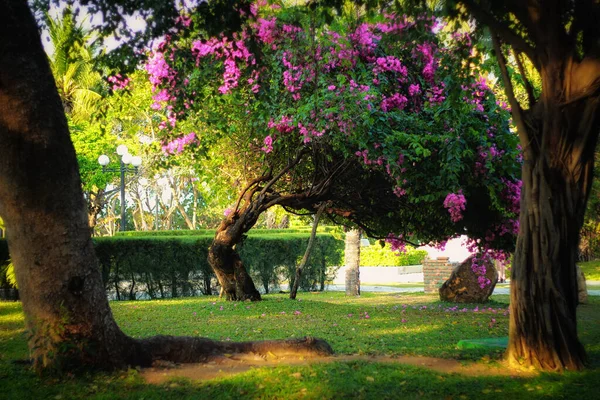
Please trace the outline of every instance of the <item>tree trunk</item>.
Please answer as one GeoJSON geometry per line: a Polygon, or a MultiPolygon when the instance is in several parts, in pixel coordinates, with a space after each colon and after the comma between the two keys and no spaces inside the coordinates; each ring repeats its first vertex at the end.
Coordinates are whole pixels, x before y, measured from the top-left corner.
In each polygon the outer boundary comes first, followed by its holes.
{"type": "Polygon", "coordinates": [[[525,160],[522,170],[523,187],[521,196],[520,229],[511,277],[511,301],[510,336],[507,354],[510,362],[553,371],[582,369],[586,361],[585,351],[578,339],[576,311],[578,300],[576,266],[580,233],[593,178],[594,152],[600,130],[599,95],[597,88],[582,97],[578,87],[590,79],[589,70],[598,74],[597,64],[592,70],[576,65],[572,59],[556,57],[542,66],[543,95],[537,105],[526,114],[527,119],[521,125],[522,138],[529,138],[529,143],[523,143],[525,160]]]}
{"type": "Polygon", "coordinates": [[[323,203],[319,208],[317,213],[314,216],[313,224],[310,238],[309,239],[305,253],[300,263],[297,267],[294,281],[293,286],[290,292],[290,299],[295,299],[296,297],[303,269],[306,265],[308,261],[313,248],[319,220],[325,208],[326,203],[323,203]]]}
{"type": "Polygon", "coordinates": [[[222,343],[200,338],[155,337],[143,340],[135,340],[125,335],[115,323],[103,288],[100,268],[90,236],[86,206],[81,188],[74,148],[71,142],[67,123],[46,56],[42,48],[36,24],[25,0],[0,0],[0,8],[3,12],[0,28],[0,150],[0,212],[6,223],[10,251],[14,263],[29,335],[30,354],[37,370],[57,369],[72,370],[82,367],[111,368],[133,365],[149,366],[155,358],[183,362],[201,361],[207,357],[225,352],[251,352],[264,355],[269,353],[330,354],[332,349],[323,341],[316,339],[247,343],[222,343]]]}
{"type": "Polygon", "coordinates": [[[241,228],[246,225],[243,221],[247,214],[243,213],[238,217],[236,212],[236,215],[227,217],[219,226],[216,233],[215,238],[209,249],[208,256],[208,261],[221,285],[221,293],[225,295],[226,300],[239,301],[251,300],[256,301],[261,300],[261,296],[256,288],[252,279],[247,272],[243,263],[234,246],[241,241],[245,231],[241,228]]]}
{"type": "Polygon", "coordinates": [[[3,22],[0,26],[0,146],[2,153],[0,160],[0,211],[6,222],[10,251],[14,264],[30,337],[29,343],[35,368],[71,366],[92,363],[99,366],[125,365],[137,355],[143,356],[140,345],[122,333],[114,322],[103,287],[100,269],[91,239],[86,205],[84,201],[73,145],[70,140],[67,122],[33,18],[25,1],[0,0],[0,7],[3,11],[3,22]]]}
{"type": "Polygon", "coordinates": [[[360,290],[359,268],[360,260],[360,230],[355,229],[346,232],[345,245],[345,255],[346,275],[345,279],[346,295],[351,296],[360,296],[360,290]]]}
{"type": "MultiPolygon", "coordinates": [[[[546,370],[579,369],[583,368],[586,358],[584,349],[578,339],[576,314],[577,300],[577,280],[575,267],[578,244],[578,234],[582,224],[582,214],[585,208],[576,205],[584,194],[573,185],[560,168],[550,166],[545,158],[541,158],[534,163],[526,163],[523,168],[523,182],[521,206],[520,229],[511,276],[511,310],[508,355],[510,362],[529,365],[546,370]]],[[[585,168],[590,168],[594,164],[592,159],[585,168]]]]}

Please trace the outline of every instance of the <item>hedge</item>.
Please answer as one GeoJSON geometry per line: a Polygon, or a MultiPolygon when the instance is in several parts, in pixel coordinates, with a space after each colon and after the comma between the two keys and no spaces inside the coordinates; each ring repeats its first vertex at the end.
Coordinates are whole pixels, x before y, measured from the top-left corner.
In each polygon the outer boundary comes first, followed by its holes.
{"type": "MultiPolygon", "coordinates": [[[[130,300],[142,298],[165,298],[206,294],[212,294],[216,280],[207,260],[208,248],[215,237],[206,234],[193,236],[178,236],[102,237],[93,239],[101,267],[103,280],[109,299],[130,300]]],[[[289,233],[285,235],[271,231],[270,234],[252,235],[246,238],[238,247],[240,255],[253,279],[267,293],[277,287],[285,280],[292,284],[295,276],[295,268],[305,251],[309,236],[308,233],[289,233]]],[[[326,281],[331,279],[332,269],[327,267],[342,264],[344,241],[335,238],[331,234],[319,233],[310,259],[304,271],[300,286],[302,290],[323,290],[326,281]]],[[[7,264],[9,256],[6,240],[0,240],[0,267],[7,264]]],[[[0,269],[0,289],[8,288],[4,271],[0,269]]]]}
{"type": "MultiPolygon", "coordinates": [[[[158,298],[212,294],[212,286],[214,275],[207,261],[207,252],[214,236],[205,236],[139,237],[111,237],[95,239],[96,251],[102,265],[103,277],[107,291],[116,299],[135,299],[141,297],[158,298]]],[[[274,287],[278,287],[282,279],[293,283],[296,265],[304,253],[308,240],[308,234],[297,233],[284,235],[278,234],[248,236],[238,247],[240,255],[253,279],[268,293],[274,287]]],[[[299,286],[304,290],[313,290],[324,287],[326,280],[331,279],[327,274],[327,266],[340,264],[342,258],[343,242],[328,234],[317,234],[315,247],[299,286]]]]}
{"type": "Polygon", "coordinates": [[[418,265],[422,264],[422,260],[429,254],[424,250],[419,250],[407,245],[407,253],[401,253],[393,252],[387,243],[383,248],[377,244],[366,247],[361,247],[360,260],[360,266],[397,266],[418,265]]]}
{"type": "MultiPolygon", "coordinates": [[[[116,233],[116,236],[123,237],[144,237],[148,236],[152,237],[159,236],[201,236],[210,235],[214,236],[217,230],[213,229],[199,229],[195,230],[169,230],[147,231],[120,231],[116,233]]],[[[249,236],[260,235],[283,234],[302,233],[309,234],[311,230],[311,227],[307,227],[303,228],[266,229],[259,228],[251,229],[248,233],[249,236]]],[[[319,233],[327,233],[340,230],[340,228],[332,226],[325,226],[317,228],[319,233]]]]}

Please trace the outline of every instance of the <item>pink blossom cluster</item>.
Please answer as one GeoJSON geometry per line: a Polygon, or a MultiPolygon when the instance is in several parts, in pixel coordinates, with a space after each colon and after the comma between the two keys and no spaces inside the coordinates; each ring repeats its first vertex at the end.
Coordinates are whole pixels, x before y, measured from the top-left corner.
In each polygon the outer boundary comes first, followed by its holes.
{"type": "Polygon", "coordinates": [[[476,111],[481,112],[485,112],[484,106],[484,102],[491,91],[484,77],[481,75],[477,81],[469,85],[462,85],[461,88],[466,92],[472,94],[470,99],[466,96],[463,97],[463,101],[474,105],[476,111]]]}
{"type": "Polygon", "coordinates": [[[164,53],[158,50],[153,52],[151,56],[146,63],[145,68],[149,75],[149,79],[154,88],[161,84],[165,81],[169,82],[173,79],[175,75],[175,71],[172,70],[166,61],[164,57],[164,53]]]}
{"type": "Polygon", "coordinates": [[[282,116],[279,122],[274,122],[273,118],[267,123],[268,127],[276,129],[279,133],[285,134],[294,131],[293,118],[285,115],[283,116],[282,116]]]}
{"type": "Polygon", "coordinates": [[[314,71],[310,70],[310,76],[304,76],[304,68],[300,65],[294,65],[289,59],[293,56],[289,51],[283,52],[282,61],[283,65],[287,68],[283,73],[283,80],[286,90],[292,94],[292,98],[297,101],[301,98],[301,94],[299,93],[305,83],[308,83],[314,79],[314,71]]]}
{"type": "Polygon", "coordinates": [[[257,21],[255,29],[256,29],[258,38],[265,44],[271,44],[273,49],[277,49],[274,43],[278,36],[278,33],[276,23],[276,18],[274,17],[268,20],[260,17],[257,21]]]}
{"type": "Polygon", "coordinates": [[[424,43],[416,45],[416,52],[421,58],[424,64],[424,67],[422,71],[422,74],[426,81],[431,84],[434,82],[435,73],[437,69],[437,61],[434,55],[434,45],[430,43],[424,43]]]}
{"type": "Polygon", "coordinates": [[[380,106],[383,112],[388,112],[392,110],[395,109],[403,110],[406,106],[408,104],[408,100],[405,96],[398,93],[396,93],[390,97],[384,97],[382,101],[380,106]]]}
{"type": "Polygon", "coordinates": [[[391,245],[391,250],[403,253],[407,252],[406,244],[402,234],[398,235],[398,236],[390,232],[386,238],[385,241],[391,245]]]}
{"type": "Polygon", "coordinates": [[[404,77],[406,77],[408,73],[407,67],[402,64],[399,59],[393,56],[387,56],[385,57],[378,57],[376,60],[376,67],[372,69],[375,75],[383,71],[388,72],[395,72],[399,74],[404,77]]]}
{"type": "Polygon", "coordinates": [[[303,136],[303,143],[307,143],[311,142],[313,137],[321,137],[325,133],[324,129],[318,131],[313,123],[307,123],[305,125],[298,121],[299,134],[303,136]]]}
{"type": "Polygon", "coordinates": [[[412,98],[413,97],[421,93],[420,85],[418,84],[410,84],[409,87],[409,94],[412,98]]]}
{"type": "Polygon", "coordinates": [[[443,103],[442,102],[446,99],[445,94],[445,83],[441,82],[439,86],[435,86],[431,87],[428,91],[428,99],[431,105],[443,103]]]}
{"type": "Polygon", "coordinates": [[[264,147],[262,147],[262,151],[263,151],[268,154],[269,153],[273,150],[273,137],[270,135],[269,135],[265,137],[264,142],[264,147]]]}
{"type": "Polygon", "coordinates": [[[414,23],[408,21],[408,17],[405,15],[401,18],[396,17],[394,14],[386,14],[385,17],[391,22],[381,22],[376,24],[376,28],[382,33],[398,33],[408,27],[414,25],[414,23]]]}
{"type": "Polygon", "coordinates": [[[176,154],[180,154],[183,150],[185,146],[190,144],[196,141],[196,133],[192,132],[188,134],[179,138],[175,139],[168,143],[162,146],[162,150],[165,155],[176,154]]]}
{"type": "Polygon", "coordinates": [[[507,210],[512,213],[518,214],[520,210],[520,201],[522,185],[522,181],[520,180],[512,181],[502,177],[502,181],[504,185],[504,188],[501,193],[501,197],[506,201],[508,205],[507,210]]]}
{"type": "Polygon", "coordinates": [[[449,193],[446,197],[443,204],[444,206],[450,212],[452,222],[456,222],[461,221],[463,217],[462,213],[465,209],[466,201],[465,197],[462,193],[462,190],[459,190],[458,193],[449,193]]]}
{"type": "MultiPolygon", "coordinates": [[[[233,88],[237,87],[242,73],[237,62],[243,62],[246,66],[255,65],[256,61],[246,46],[243,40],[238,40],[234,37],[233,41],[224,37],[219,40],[215,38],[205,41],[198,40],[193,42],[191,48],[192,52],[196,57],[196,63],[199,64],[201,58],[211,55],[219,59],[224,59],[224,63],[223,84],[218,89],[221,94],[225,94],[230,93],[233,88]]],[[[253,93],[258,91],[258,84],[252,88],[253,93]]],[[[254,83],[258,76],[252,78],[254,83]]]]}
{"type": "Polygon", "coordinates": [[[491,281],[486,276],[487,269],[485,264],[491,262],[491,257],[490,259],[489,253],[485,252],[472,257],[472,261],[471,268],[473,272],[477,277],[478,283],[481,289],[483,289],[491,284],[491,281]]]}
{"type": "Polygon", "coordinates": [[[360,151],[356,151],[355,154],[358,157],[363,159],[363,163],[366,165],[376,165],[381,166],[383,165],[385,161],[385,157],[381,156],[380,156],[376,159],[369,159],[368,155],[369,151],[367,149],[360,151]]]}
{"type": "Polygon", "coordinates": [[[124,77],[120,74],[116,74],[116,75],[108,77],[108,81],[113,84],[112,85],[111,87],[113,91],[114,91],[126,88],[130,82],[130,79],[124,77]]]}
{"type": "Polygon", "coordinates": [[[155,102],[151,105],[151,109],[158,110],[162,108],[161,102],[167,102],[171,100],[173,98],[167,90],[168,89],[162,89],[153,95],[152,98],[155,102]]]}
{"type": "Polygon", "coordinates": [[[378,43],[382,36],[376,34],[372,31],[372,27],[368,23],[363,23],[358,26],[354,32],[349,34],[348,36],[351,41],[359,50],[363,56],[367,56],[371,54],[377,46],[378,43]]]}

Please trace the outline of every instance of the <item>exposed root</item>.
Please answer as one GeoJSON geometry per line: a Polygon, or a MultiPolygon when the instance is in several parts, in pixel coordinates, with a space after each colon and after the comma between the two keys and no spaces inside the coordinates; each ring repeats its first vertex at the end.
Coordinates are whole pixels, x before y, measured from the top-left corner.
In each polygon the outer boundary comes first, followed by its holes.
{"type": "Polygon", "coordinates": [[[159,360],[177,363],[192,363],[205,362],[225,355],[246,354],[251,354],[263,357],[271,356],[284,357],[315,357],[332,355],[333,351],[330,345],[324,340],[311,337],[307,337],[300,339],[259,341],[249,342],[233,342],[215,341],[210,339],[197,337],[156,336],[138,341],[153,361],[159,360]]]}

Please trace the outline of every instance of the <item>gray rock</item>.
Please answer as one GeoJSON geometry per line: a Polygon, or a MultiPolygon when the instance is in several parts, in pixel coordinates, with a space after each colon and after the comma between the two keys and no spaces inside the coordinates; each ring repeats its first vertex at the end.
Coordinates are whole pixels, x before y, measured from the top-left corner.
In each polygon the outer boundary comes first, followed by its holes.
{"type": "Polygon", "coordinates": [[[482,303],[487,302],[494,289],[497,282],[497,271],[492,262],[487,262],[485,277],[491,282],[483,288],[481,288],[478,277],[473,271],[471,267],[473,257],[469,257],[462,263],[457,266],[453,271],[450,277],[439,289],[440,299],[444,301],[460,303],[482,303]]]}

